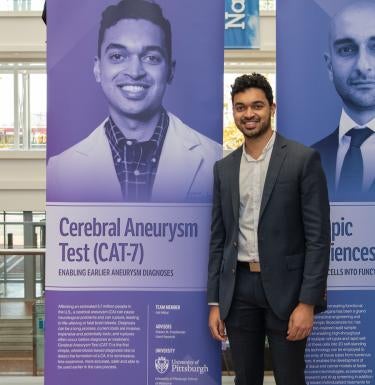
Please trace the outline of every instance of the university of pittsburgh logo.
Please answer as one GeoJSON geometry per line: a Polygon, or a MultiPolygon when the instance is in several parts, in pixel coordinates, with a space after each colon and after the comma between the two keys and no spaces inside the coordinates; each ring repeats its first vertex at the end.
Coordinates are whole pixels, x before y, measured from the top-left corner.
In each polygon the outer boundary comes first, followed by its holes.
{"type": "Polygon", "coordinates": [[[156,369],[158,373],[163,374],[168,370],[169,364],[169,360],[165,357],[161,356],[156,359],[155,360],[155,369],[156,369]]]}

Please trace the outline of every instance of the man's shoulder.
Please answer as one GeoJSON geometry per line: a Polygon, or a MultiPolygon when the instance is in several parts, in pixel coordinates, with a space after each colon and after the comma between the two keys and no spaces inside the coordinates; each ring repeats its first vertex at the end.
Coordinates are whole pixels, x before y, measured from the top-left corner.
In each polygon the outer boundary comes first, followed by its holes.
{"type": "MultiPolygon", "coordinates": [[[[295,156],[308,156],[315,152],[315,150],[301,143],[287,138],[279,133],[275,133],[276,135],[274,146],[274,150],[281,148],[287,148],[288,152],[292,153],[294,157],[295,156]]],[[[233,161],[238,161],[242,154],[243,150],[243,144],[236,149],[217,162],[217,167],[226,167],[229,163],[229,165],[233,163],[233,161]]]]}
{"type": "Polygon", "coordinates": [[[300,162],[305,163],[306,159],[310,159],[311,157],[315,157],[322,158],[322,156],[319,149],[315,147],[311,146],[307,146],[299,142],[286,138],[278,133],[277,141],[275,143],[278,147],[282,147],[286,144],[287,151],[293,158],[293,162],[300,162]]]}
{"type": "Polygon", "coordinates": [[[105,133],[104,130],[104,122],[97,127],[87,136],[77,143],[68,148],[62,152],[58,154],[51,157],[48,164],[57,162],[61,160],[65,161],[69,159],[76,161],[76,157],[84,157],[88,155],[88,154],[92,152],[94,147],[103,142],[105,133]]]}
{"type": "Polygon", "coordinates": [[[243,151],[243,144],[241,144],[241,145],[222,158],[222,159],[218,161],[218,163],[223,164],[230,162],[235,158],[242,155],[243,151]]]}
{"type": "Polygon", "coordinates": [[[243,149],[243,144],[236,149],[232,151],[228,154],[215,162],[215,168],[217,168],[217,170],[232,170],[235,165],[239,164],[242,155],[243,149]]]}
{"type": "Polygon", "coordinates": [[[319,151],[329,150],[330,151],[334,148],[338,146],[338,129],[337,127],[334,131],[317,142],[311,145],[311,147],[319,151]]]}
{"type": "Polygon", "coordinates": [[[287,146],[288,150],[291,151],[304,154],[309,154],[314,151],[312,148],[305,145],[300,142],[288,138],[278,133],[277,134],[274,147],[276,147],[281,146],[279,147],[287,146]]]}

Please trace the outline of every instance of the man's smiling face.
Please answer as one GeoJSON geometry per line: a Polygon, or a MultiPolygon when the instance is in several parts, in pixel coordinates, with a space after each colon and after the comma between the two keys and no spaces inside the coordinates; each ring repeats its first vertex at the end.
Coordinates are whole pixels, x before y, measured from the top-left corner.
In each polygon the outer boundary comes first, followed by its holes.
{"type": "Polygon", "coordinates": [[[94,72],[96,80],[101,84],[104,93],[108,101],[110,114],[143,120],[147,120],[160,110],[167,83],[173,78],[173,64],[169,62],[164,33],[160,27],[149,21],[141,19],[123,19],[106,30],[100,51],[101,55],[95,59],[94,72]]]}
{"type": "Polygon", "coordinates": [[[336,15],[332,21],[330,33],[330,52],[325,55],[326,60],[330,76],[338,93],[349,108],[360,111],[362,110],[375,108],[375,3],[367,1],[360,1],[349,6],[336,15]]]}
{"type": "Polygon", "coordinates": [[[271,129],[271,118],[274,114],[276,108],[275,104],[270,105],[263,90],[259,88],[251,87],[242,92],[236,93],[233,98],[233,115],[236,126],[243,134],[247,138],[258,138],[267,134],[271,129]]]}

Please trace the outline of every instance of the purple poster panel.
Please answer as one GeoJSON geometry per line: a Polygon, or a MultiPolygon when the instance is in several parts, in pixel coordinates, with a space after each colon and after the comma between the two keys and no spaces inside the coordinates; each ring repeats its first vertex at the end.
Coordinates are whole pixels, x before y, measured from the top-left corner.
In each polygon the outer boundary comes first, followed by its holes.
{"type": "Polygon", "coordinates": [[[331,246],[328,288],[328,311],[317,317],[312,335],[309,341],[306,356],[306,383],[324,385],[375,384],[375,335],[372,325],[375,314],[374,300],[375,296],[375,245],[374,241],[375,211],[375,0],[293,0],[278,3],[277,16],[277,48],[278,128],[281,133],[314,148],[319,152],[328,182],[331,205],[331,246]]]}
{"type": "Polygon", "coordinates": [[[47,173],[47,200],[48,230],[46,276],[46,384],[95,385],[110,384],[169,385],[192,383],[199,385],[216,385],[221,383],[220,346],[210,337],[207,325],[206,279],[212,192],[212,167],[222,155],[222,112],[224,0],[190,0],[188,6],[172,0],[80,0],[48,0],[48,121],[49,133],[47,173]]]}

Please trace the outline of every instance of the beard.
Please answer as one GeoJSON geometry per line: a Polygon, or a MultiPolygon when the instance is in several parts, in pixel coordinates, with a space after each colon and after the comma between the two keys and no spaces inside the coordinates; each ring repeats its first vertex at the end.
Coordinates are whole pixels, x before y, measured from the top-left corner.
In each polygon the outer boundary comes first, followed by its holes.
{"type": "Polygon", "coordinates": [[[240,127],[238,127],[243,134],[246,138],[251,138],[253,139],[258,138],[262,136],[267,132],[270,130],[271,126],[271,115],[270,115],[267,120],[260,123],[258,127],[256,128],[251,129],[247,129],[247,128],[243,126],[248,122],[254,121],[254,119],[245,119],[241,121],[241,123],[240,127]]]}

